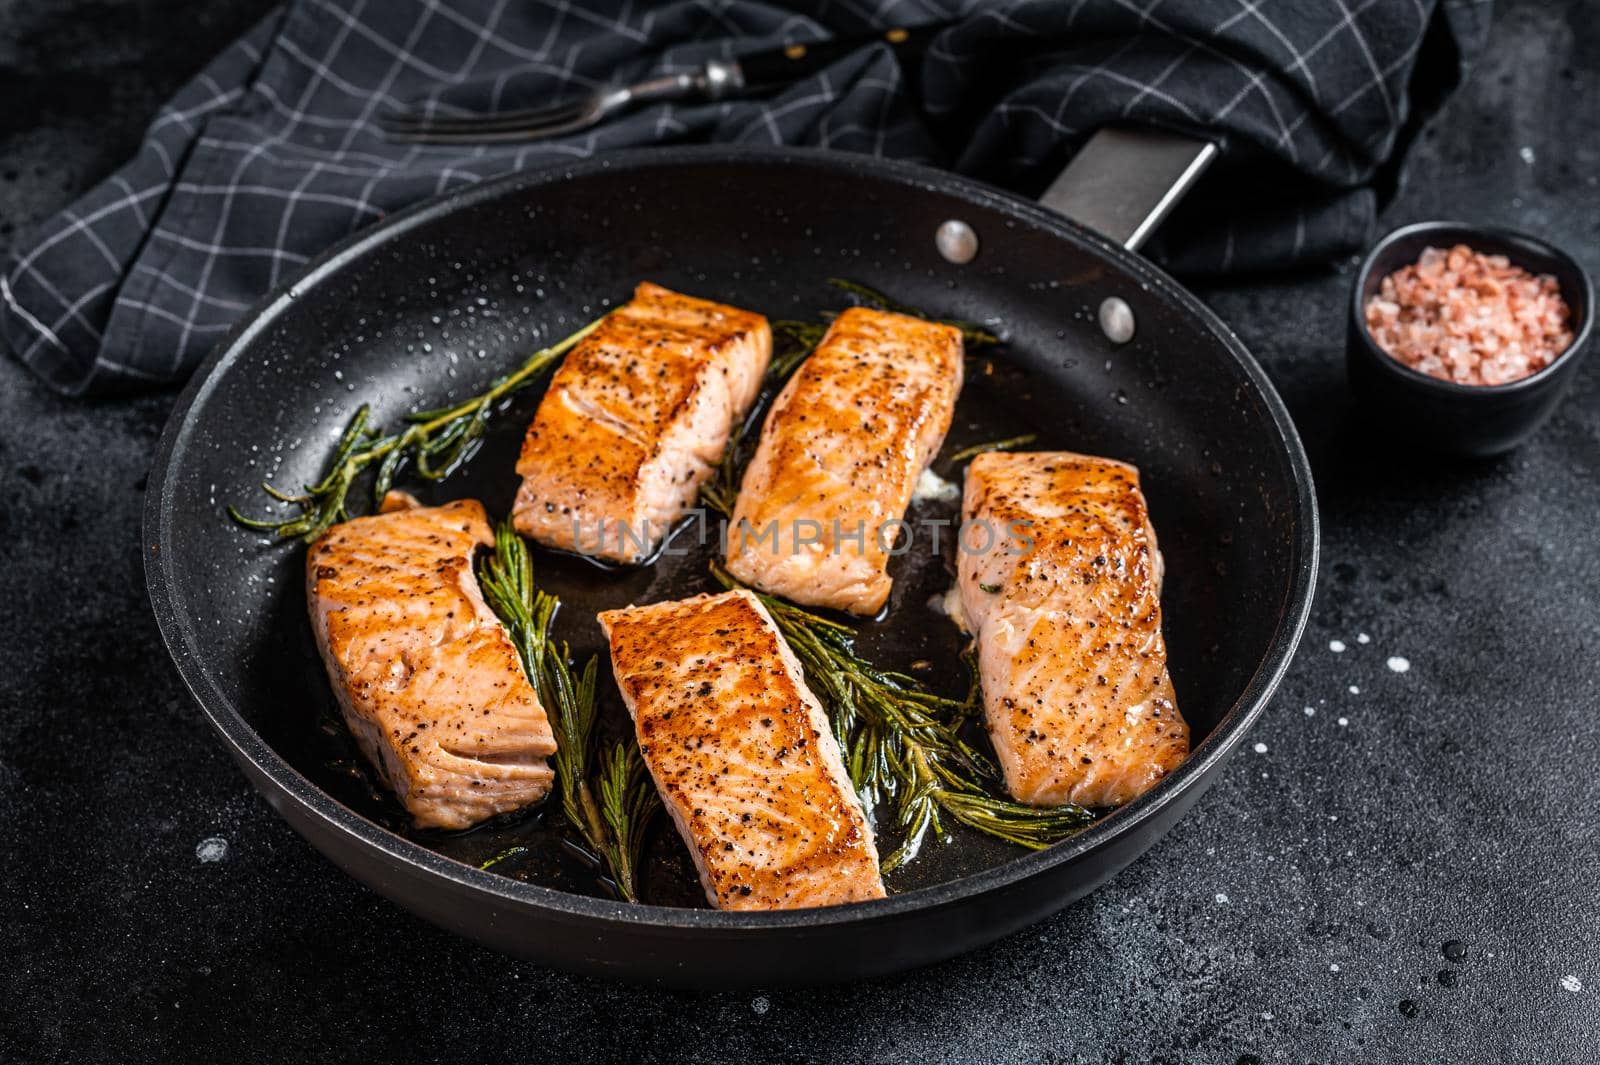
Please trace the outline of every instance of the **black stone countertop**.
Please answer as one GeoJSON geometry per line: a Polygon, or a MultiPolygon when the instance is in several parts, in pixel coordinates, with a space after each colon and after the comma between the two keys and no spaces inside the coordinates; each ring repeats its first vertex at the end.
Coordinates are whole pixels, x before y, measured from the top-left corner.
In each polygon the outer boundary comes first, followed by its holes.
{"type": "MultiPolygon", "coordinates": [[[[0,1062],[545,1061],[879,1059],[914,1061],[1449,1061],[1592,1062],[1600,1059],[1600,636],[1600,358],[1591,359],[1553,423],[1519,452],[1494,462],[1453,464],[1376,449],[1349,414],[1341,362],[1350,265],[1321,275],[1246,279],[1202,293],[1256,352],[1288,400],[1313,458],[1325,522],[1323,578],[1308,637],[1278,699],[1217,785],[1175,831],[1106,888],[1053,919],[990,948],[929,970],[855,987],[704,995],[649,991],[554,973],[460,941],[402,912],[333,869],[255,796],[184,694],[160,644],[144,594],[138,538],[144,470],[172,397],[89,403],[57,400],[11,360],[0,358],[0,604],[0,1062]],[[226,840],[221,861],[201,860],[202,840],[226,840]]],[[[0,253],[126,157],[159,101],[266,6],[263,2],[15,0],[0,5],[0,253]]],[[[1385,224],[1444,216],[1494,222],[1552,237],[1600,272],[1600,30],[1584,4],[1500,3],[1489,55],[1414,153],[1408,184],[1385,224]]]]}

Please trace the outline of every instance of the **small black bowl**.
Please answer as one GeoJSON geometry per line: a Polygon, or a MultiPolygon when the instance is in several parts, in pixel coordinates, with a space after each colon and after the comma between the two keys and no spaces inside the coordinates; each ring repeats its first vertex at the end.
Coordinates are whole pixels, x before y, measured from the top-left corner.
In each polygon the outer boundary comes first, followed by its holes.
{"type": "Polygon", "coordinates": [[[1545,422],[1572,382],[1591,335],[1595,295],[1590,277],[1574,259],[1546,242],[1514,232],[1447,221],[1417,223],[1394,230],[1378,242],[1365,258],[1353,286],[1347,342],[1347,368],[1352,389],[1363,408],[1385,431],[1404,436],[1439,451],[1470,456],[1491,456],[1519,445],[1545,422]],[[1418,372],[1386,354],[1372,338],[1365,324],[1364,306],[1388,274],[1419,259],[1426,247],[1448,248],[1459,243],[1486,254],[1499,254],[1532,273],[1553,275],[1570,310],[1573,341],[1550,365],[1527,377],[1501,385],[1463,385],[1418,372]]]}

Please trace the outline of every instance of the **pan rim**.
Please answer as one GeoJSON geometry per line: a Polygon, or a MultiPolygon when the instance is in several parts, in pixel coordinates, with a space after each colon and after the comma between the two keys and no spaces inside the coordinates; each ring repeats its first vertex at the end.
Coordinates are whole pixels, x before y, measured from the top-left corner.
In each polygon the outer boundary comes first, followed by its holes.
{"type": "Polygon", "coordinates": [[[260,299],[197,367],[175,404],[152,457],[142,525],[145,580],[160,634],[185,686],[232,753],[328,829],[427,875],[548,915],[627,928],[683,929],[741,935],[882,921],[952,905],[1011,887],[1112,845],[1198,785],[1238,747],[1279,686],[1304,633],[1312,606],[1320,549],[1319,517],[1310,464],[1286,407],[1267,375],[1231,329],[1182,285],[1144,258],[1030,201],[966,177],[913,163],[819,149],[784,146],[676,146],[625,150],[497,177],[431,197],[350,235],[304,265],[291,279],[260,299]],[[526,190],[610,171],[752,164],[851,172],[958,196],[977,206],[999,209],[1091,250],[1142,281],[1152,294],[1191,315],[1216,336],[1258,394],[1275,430],[1290,472],[1296,527],[1291,546],[1290,584],[1272,640],[1245,688],[1187,760],[1145,795],[1061,843],[967,875],[878,900],[808,910],[745,912],[621,903],[516,880],[450,859],[369,820],[317,787],[265,741],[210,676],[191,641],[193,628],[179,611],[172,564],[160,550],[172,529],[171,471],[193,427],[191,415],[217,389],[249,342],[307,290],[337,275],[346,264],[389,244],[414,228],[472,205],[526,190]]]}

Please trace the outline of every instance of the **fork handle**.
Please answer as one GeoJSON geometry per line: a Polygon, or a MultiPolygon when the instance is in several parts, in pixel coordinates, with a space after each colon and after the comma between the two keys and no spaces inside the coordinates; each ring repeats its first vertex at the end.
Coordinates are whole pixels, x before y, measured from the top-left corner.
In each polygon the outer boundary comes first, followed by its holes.
{"type": "Polygon", "coordinates": [[[744,89],[757,92],[783,86],[821,71],[839,60],[868,45],[880,43],[888,46],[902,65],[911,65],[919,60],[937,34],[948,27],[949,23],[935,23],[909,27],[895,27],[867,35],[792,44],[767,51],[737,57],[736,62],[742,76],[744,89]]]}

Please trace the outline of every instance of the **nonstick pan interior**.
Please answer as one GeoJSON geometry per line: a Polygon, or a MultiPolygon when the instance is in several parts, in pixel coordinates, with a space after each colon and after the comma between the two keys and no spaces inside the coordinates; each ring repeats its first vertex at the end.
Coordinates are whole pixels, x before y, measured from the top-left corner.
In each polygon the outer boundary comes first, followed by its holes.
{"type": "MultiPolygon", "coordinates": [[[[561,337],[649,281],[781,317],[810,318],[847,300],[826,278],[852,278],[931,311],[992,324],[1008,341],[998,352],[975,351],[945,455],[976,441],[1037,432],[1035,447],[1105,454],[1138,464],[1168,568],[1163,601],[1173,680],[1199,752],[1147,799],[1049,853],[1035,856],[959,829],[888,880],[898,898],[852,911],[944,911],[975,894],[1088,858],[1054,895],[1058,906],[1127,862],[1177,813],[1153,814],[1213,769],[1275,683],[1304,621],[1316,543],[1308,472],[1281,408],[1231,336],[1165,278],[1124,253],[1013,200],[917,168],[795,152],[676,151],[636,154],[491,184],[423,209],[327,258],[226,340],[180,406],[157,461],[146,540],[156,613],[187,681],[271,800],[340,863],[425,914],[500,946],[570,964],[630,973],[627,929],[716,927],[729,959],[738,956],[740,928],[801,928],[807,920],[657,909],[705,906],[684,852],[664,818],[651,845],[643,891],[655,906],[625,910],[533,813],[455,835],[412,832],[395,802],[374,788],[339,723],[305,618],[301,545],[272,545],[224,518],[228,502],[261,513],[260,479],[291,487],[315,479],[356,405],[371,402],[378,424],[474,392],[541,343],[561,337]],[[974,226],[982,253],[965,267],[940,258],[932,234],[950,217],[974,226]],[[1110,294],[1128,300],[1139,323],[1133,342],[1117,347],[1099,332],[1094,310],[1110,294]],[[559,910],[564,928],[593,919],[615,931],[556,952],[530,926],[559,910]],[[496,896],[489,927],[428,898],[496,896]],[[471,868],[512,847],[525,847],[484,875],[471,868]]],[[[564,602],[557,629],[580,657],[604,652],[595,611],[709,590],[716,526],[691,524],[652,568],[607,572],[581,560],[537,551],[536,576],[564,602]]],[[[886,618],[861,625],[861,646],[874,660],[918,674],[952,695],[963,691],[959,633],[927,603],[949,586],[953,557],[916,543],[890,567],[897,583],[886,618]]],[[[472,495],[503,515],[515,491],[514,456],[541,389],[516,396],[468,467],[439,484],[405,483],[428,503],[472,495]]],[[[897,932],[893,959],[863,958],[858,971],[882,971],[940,956],[1040,915],[1020,912],[926,944],[897,932]]],[[[714,979],[722,958],[672,963],[670,943],[639,972],[714,979]]],[[[627,720],[607,679],[602,712],[613,728],[627,720]]],[[[955,507],[920,503],[912,517],[953,517],[955,507]]],[[[841,911],[815,919],[834,924],[854,919],[841,911]]]]}

